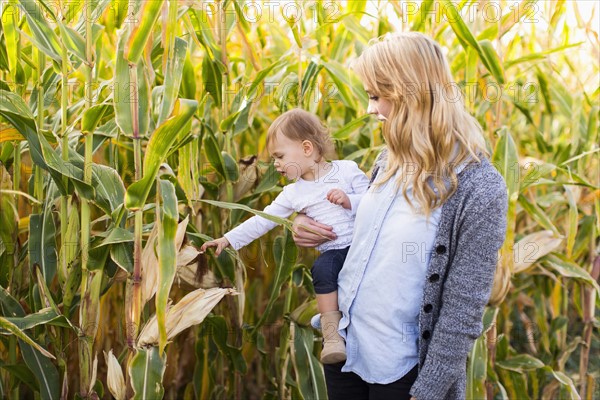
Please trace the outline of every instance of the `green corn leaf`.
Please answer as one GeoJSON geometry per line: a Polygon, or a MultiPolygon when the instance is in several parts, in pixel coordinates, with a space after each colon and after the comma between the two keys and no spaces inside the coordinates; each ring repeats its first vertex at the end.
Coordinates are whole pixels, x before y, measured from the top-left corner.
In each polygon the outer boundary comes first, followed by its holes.
{"type": "MultiPolygon", "coordinates": [[[[60,388],[58,371],[50,359],[44,356],[34,348],[25,342],[19,339],[19,346],[25,363],[33,373],[38,382],[40,389],[40,395],[43,400],[54,400],[59,397],[59,392],[60,388]]],[[[5,315],[10,315],[16,317],[25,317],[25,312],[19,302],[10,295],[4,288],[0,286],[0,302],[5,315]]]]}
{"type": "MultiPolygon", "coordinates": [[[[421,4],[417,6],[416,3],[412,3],[417,7],[418,11],[415,17],[411,30],[414,31],[422,31],[432,6],[434,5],[434,0],[424,0],[421,4]]],[[[410,2],[408,6],[406,7],[410,7],[410,2]]]]}
{"type": "Polygon", "coordinates": [[[500,137],[496,144],[492,158],[492,161],[497,170],[502,174],[506,183],[508,189],[509,199],[513,198],[519,192],[519,173],[520,169],[517,149],[511,134],[505,126],[500,131],[500,137]]]}
{"type": "Polygon", "coordinates": [[[135,354],[128,368],[132,386],[134,391],[133,400],[147,400],[162,399],[164,394],[163,377],[166,365],[166,355],[161,358],[158,347],[152,346],[153,347],[137,349],[135,354]]]}
{"type": "Polygon", "coordinates": [[[471,399],[486,399],[486,384],[488,353],[486,346],[485,336],[481,335],[475,342],[469,356],[467,371],[467,379],[466,398],[471,399]]]}
{"type": "Polygon", "coordinates": [[[29,221],[29,233],[30,231],[28,251],[31,265],[38,265],[41,269],[47,283],[51,281],[55,276],[58,263],[57,251],[55,239],[56,230],[52,216],[51,207],[46,207],[43,214],[31,214],[29,221]]]}
{"type": "Polygon", "coordinates": [[[92,200],[96,206],[97,206],[108,215],[110,215],[122,205],[125,194],[125,188],[122,180],[119,174],[115,169],[108,166],[93,163],[92,166],[92,183],[95,189],[95,196],[92,200]]]}
{"type": "Polygon", "coordinates": [[[114,105],[110,104],[100,104],[92,107],[84,111],[81,124],[81,130],[83,134],[92,133],[95,131],[98,124],[103,118],[112,116],[114,113],[114,105]]]}
{"type": "Polygon", "coordinates": [[[131,80],[129,63],[124,56],[124,49],[127,39],[127,30],[123,30],[119,36],[117,47],[116,64],[116,68],[114,76],[113,87],[114,92],[113,99],[115,109],[116,121],[124,134],[130,136],[134,135],[134,129],[132,105],[135,105],[131,90],[133,87],[137,95],[138,113],[138,135],[143,136],[147,133],[149,124],[150,96],[149,84],[143,59],[136,63],[137,69],[137,82],[131,80]]]}
{"type": "Polygon", "coordinates": [[[155,0],[153,1],[144,1],[140,10],[136,16],[138,24],[133,29],[129,38],[124,54],[125,58],[130,62],[136,65],[140,59],[147,42],[151,35],[154,26],[157,20],[165,0],[155,0]]]}
{"type": "Polygon", "coordinates": [[[210,18],[207,16],[206,9],[202,8],[203,9],[190,9],[188,14],[184,19],[191,35],[196,39],[198,44],[206,50],[207,54],[211,61],[216,61],[221,59],[221,51],[213,35],[213,30],[210,24],[210,18]]]}
{"type": "Polygon", "coordinates": [[[32,347],[46,357],[50,358],[55,359],[55,357],[41,346],[33,340],[26,334],[16,325],[10,321],[3,317],[0,317],[0,328],[11,333],[24,342],[32,347]]]}
{"type": "Polygon", "coordinates": [[[2,14],[2,25],[7,55],[8,67],[13,81],[17,81],[17,67],[19,62],[18,51],[18,31],[15,8],[16,4],[16,0],[8,0],[7,5],[2,14]]]}
{"type": "Polygon", "coordinates": [[[5,319],[13,324],[22,330],[27,330],[37,326],[48,324],[64,327],[71,327],[65,320],[65,317],[59,314],[50,307],[46,308],[42,309],[35,313],[29,314],[23,317],[6,317],[5,319]]]}
{"type": "Polygon", "coordinates": [[[568,44],[551,49],[540,52],[532,53],[518,58],[513,60],[509,60],[504,63],[504,68],[507,69],[520,64],[533,61],[546,60],[548,55],[566,50],[572,48],[581,46],[585,42],[578,42],[576,43],[568,44]]]}
{"type": "Polygon", "coordinates": [[[219,201],[200,199],[200,201],[222,208],[233,210],[241,210],[246,211],[274,222],[280,225],[282,225],[290,229],[292,228],[292,221],[287,219],[274,216],[261,211],[255,210],[247,206],[240,204],[234,203],[230,203],[219,201]]]}
{"type": "Polygon", "coordinates": [[[203,143],[204,147],[204,151],[209,161],[212,166],[216,171],[220,175],[224,178],[226,177],[225,164],[219,146],[215,137],[209,130],[204,137],[203,143]]]}
{"type": "Polygon", "coordinates": [[[454,3],[448,0],[442,0],[440,3],[446,18],[461,44],[465,50],[470,46],[477,50],[477,51],[481,56],[481,50],[478,42],[460,15],[459,11],[454,3]]]}
{"type": "Polygon", "coordinates": [[[313,88],[317,79],[319,72],[322,70],[323,66],[318,64],[311,60],[302,78],[302,86],[301,95],[303,99],[308,92],[313,88]]]}
{"type": "Polygon", "coordinates": [[[368,97],[362,86],[361,82],[357,79],[355,75],[351,75],[347,68],[343,67],[339,62],[332,60],[327,61],[321,61],[322,64],[331,77],[340,93],[345,105],[356,109],[356,98],[360,104],[366,105],[368,101],[368,97]]]}
{"type": "Polygon", "coordinates": [[[93,185],[88,184],[84,181],[83,172],[81,161],[81,156],[71,149],[69,149],[69,160],[64,162],[60,149],[53,149],[44,136],[39,136],[39,142],[42,149],[42,153],[50,171],[51,176],[62,194],[70,193],[70,189],[63,186],[63,177],[67,177],[69,182],[76,188],[79,195],[87,199],[93,199],[95,195],[95,189],[93,185]]]}
{"type": "Polygon", "coordinates": [[[157,210],[159,227],[158,232],[158,263],[159,267],[158,280],[158,286],[155,301],[159,335],[159,354],[163,354],[164,349],[167,343],[166,316],[170,290],[175,276],[177,266],[176,265],[177,251],[175,241],[178,223],[177,199],[174,185],[168,180],[158,179],[158,192],[160,200],[160,206],[157,210]]]}
{"type": "Polygon", "coordinates": [[[295,371],[296,381],[300,392],[305,399],[321,399],[327,397],[327,393],[323,369],[319,361],[313,354],[313,349],[315,341],[312,327],[303,328],[291,321],[290,328],[290,332],[292,341],[290,350],[295,371]]]}
{"type": "Polygon", "coordinates": [[[78,206],[74,201],[71,201],[70,210],[71,210],[68,217],[67,229],[65,237],[61,239],[61,246],[66,246],[64,253],[62,252],[59,256],[59,260],[57,272],[61,286],[65,284],[69,271],[69,267],[78,261],[78,257],[80,250],[80,240],[81,236],[78,206]],[[65,262],[62,262],[60,258],[64,254],[65,262]]]}
{"type": "Polygon", "coordinates": [[[134,235],[130,230],[119,227],[114,227],[108,230],[108,234],[97,247],[110,245],[120,243],[134,242],[134,235]]]}
{"type": "Polygon", "coordinates": [[[543,182],[542,178],[552,173],[552,171],[556,170],[557,166],[553,164],[543,162],[539,160],[535,160],[524,165],[525,175],[521,181],[520,186],[520,193],[530,186],[534,186],[543,182]]]}
{"type": "Polygon", "coordinates": [[[500,60],[497,53],[492,44],[489,40],[483,40],[479,42],[481,50],[481,55],[483,55],[484,63],[486,67],[494,77],[497,82],[501,85],[505,83],[504,69],[500,60]]]}
{"type": "Polygon", "coordinates": [[[118,243],[110,246],[110,255],[112,260],[122,269],[128,273],[132,273],[134,268],[133,251],[133,243],[128,242],[124,243],[118,243]]]}
{"type": "Polygon", "coordinates": [[[202,74],[204,81],[204,87],[206,92],[212,97],[214,102],[217,107],[221,107],[221,103],[222,99],[221,97],[222,83],[222,72],[219,66],[219,62],[210,60],[209,57],[204,57],[202,64],[202,74]]]}
{"type": "Polygon", "coordinates": [[[40,390],[37,380],[33,374],[26,365],[13,365],[5,364],[0,361],[0,367],[4,369],[19,380],[24,383],[32,390],[35,392],[39,392],[40,390]]]}
{"type": "Polygon", "coordinates": [[[493,23],[481,33],[477,36],[480,41],[484,39],[492,40],[497,38],[499,33],[499,27],[501,30],[503,35],[510,31],[513,26],[519,23],[520,20],[530,11],[535,7],[537,0],[524,0],[520,3],[514,3],[510,8],[513,12],[506,12],[502,17],[500,23],[493,23]]]}
{"type": "Polygon", "coordinates": [[[161,125],[171,113],[178,94],[182,79],[187,47],[187,42],[184,40],[179,38],[175,38],[174,53],[167,63],[165,80],[163,96],[157,125],[161,125]]]}
{"type": "Polygon", "coordinates": [[[238,164],[233,158],[233,157],[226,152],[222,150],[221,155],[223,162],[224,169],[226,181],[235,182],[239,179],[239,169],[238,164]]]}
{"type": "Polygon", "coordinates": [[[33,373],[37,380],[40,390],[40,396],[42,400],[54,400],[60,397],[60,380],[58,372],[55,366],[50,359],[46,357],[34,347],[27,344],[26,342],[19,340],[19,344],[25,363],[33,373]]]}
{"type": "Polygon", "coordinates": [[[495,363],[501,368],[517,372],[523,373],[523,371],[531,370],[536,369],[542,368],[546,365],[542,361],[530,355],[526,354],[521,354],[504,360],[499,360],[495,363]]]}
{"type": "Polygon", "coordinates": [[[230,334],[231,330],[227,325],[227,323],[224,317],[219,315],[209,315],[205,320],[210,327],[212,331],[211,337],[218,347],[220,352],[224,354],[236,371],[243,374],[247,372],[247,366],[240,348],[233,347],[226,342],[230,334]]]}
{"type": "MultiPolygon", "coordinates": [[[[580,400],[581,398],[578,393],[576,386],[572,379],[564,373],[560,371],[553,370],[549,367],[543,368],[550,371],[554,377],[561,385],[565,387],[570,395],[572,400],[580,400]]],[[[589,398],[592,399],[591,395],[589,398]]]]}
{"type": "Polygon", "coordinates": [[[30,39],[38,49],[42,50],[46,55],[50,57],[60,66],[61,60],[61,44],[58,36],[50,26],[44,15],[50,15],[55,18],[51,13],[48,13],[49,10],[46,6],[46,12],[42,11],[35,0],[18,0],[27,19],[28,25],[33,35],[30,39]]]}
{"type": "Polygon", "coordinates": [[[61,33],[61,38],[66,47],[68,51],[75,55],[80,61],[86,61],[85,48],[85,39],[78,32],[59,22],[58,24],[57,24],[61,33]]]}
{"type": "Polygon", "coordinates": [[[545,229],[552,231],[556,237],[562,237],[561,233],[558,230],[554,225],[552,221],[544,211],[536,204],[529,201],[526,197],[521,195],[518,199],[519,203],[528,214],[539,224],[545,229]]]}
{"type": "Polygon", "coordinates": [[[593,286],[597,293],[600,294],[600,287],[594,278],[584,269],[580,266],[564,257],[557,254],[550,254],[545,258],[544,265],[560,274],[561,276],[579,279],[593,286]]]}
{"type": "Polygon", "coordinates": [[[297,256],[297,248],[294,243],[292,237],[291,230],[286,229],[283,236],[278,236],[275,240],[273,247],[274,258],[277,264],[275,271],[275,275],[273,279],[273,284],[268,302],[263,313],[253,329],[255,331],[264,324],[269,316],[274,305],[279,295],[284,284],[289,281],[297,256]]]}
{"type": "Polygon", "coordinates": [[[578,227],[579,214],[577,204],[573,190],[569,185],[564,185],[565,193],[569,206],[568,218],[569,224],[568,223],[567,242],[567,257],[571,258],[572,254],[578,227]]]}
{"type": "Polygon", "coordinates": [[[312,300],[304,303],[293,311],[290,315],[290,319],[300,326],[304,327],[309,325],[311,319],[315,314],[319,313],[317,305],[316,300],[312,300]]]}
{"type": "Polygon", "coordinates": [[[332,134],[332,137],[339,140],[348,140],[353,132],[358,128],[364,125],[366,121],[370,119],[370,114],[366,114],[350,122],[342,127],[332,134]]]}
{"type": "Polygon", "coordinates": [[[45,169],[48,169],[42,153],[41,147],[33,115],[30,110],[21,97],[11,92],[0,89],[0,116],[4,117],[7,121],[13,125],[21,135],[27,139],[29,146],[31,156],[35,164],[45,169]]]}
{"type": "MultiPolygon", "coordinates": [[[[465,81],[467,90],[471,92],[471,87],[477,85],[477,64],[478,56],[476,50],[472,48],[468,48],[465,53],[466,60],[465,75],[465,81]]],[[[476,98],[469,93],[465,97],[465,104],[469,110],[473,109],[476,98]]]]}
{"type": "Polygon", "coordinates": [[[197,109],[197,101],[191,100],[179,99],[175,104],[172,116],[168,119],[154,132],[146,149],[144,160],[144,175],[142,179],[132,184],[127,190],[125,197],[125,204],[128,209],[133,210],[141,208],[144,204],[156,177],[160,166],[169,150],[181,132],[188,124],[197,109]]]}

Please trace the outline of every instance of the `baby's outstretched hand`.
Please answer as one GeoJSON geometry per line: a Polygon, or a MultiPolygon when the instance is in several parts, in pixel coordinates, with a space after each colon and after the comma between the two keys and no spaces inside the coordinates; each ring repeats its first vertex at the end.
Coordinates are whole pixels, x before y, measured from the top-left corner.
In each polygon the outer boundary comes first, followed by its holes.
{"type": "Polygon", "coordinates": [[[351,204],[350,200],[348,196],[345,192],[340,189],[333,189],[328,192],[327,196],[327,200],[334,204],[340,205],[344,208],[347,209],[351,209],[351,204]]]}
{"type": "Polygon", "coordinates": [[[225,237],[223,237],[210,241],[204,243],[201,248],[201,252],[203,253],[210,247],[216,247],[215,254],[217,256],[219,256],[223,249],[227,247],[230,243],[229,242],[225,237]]]}

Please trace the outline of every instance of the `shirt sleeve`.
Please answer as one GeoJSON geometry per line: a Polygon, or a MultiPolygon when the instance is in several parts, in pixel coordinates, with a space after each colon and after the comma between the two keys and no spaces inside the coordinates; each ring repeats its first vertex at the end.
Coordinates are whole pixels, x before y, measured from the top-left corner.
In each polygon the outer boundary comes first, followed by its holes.
{"type": "Polygon", "coordinates": [[[358,207],[363,196],[366,192],[369,186],[369,179],[366,175],[358,166],[355,162],[349,161],[347,171],[348,176],[347,177],[351,184],[352,192],[347,194],[350,200],[351,205],[351,209],[352,215],[355,215],[358,207]]]}
{"type": "MultiPolygon", "coordinates": [[[[238,250],[265,234],[279,224],[259,216],[254,216],[244,222],[225,234],[224,236],[235,250],[238,250]]],[[[264,212],[270,215],[283,218],[287,218],[295,211],[290,201],[286,192],[286,187],[271,204],[264,208],[264,212]]]]}

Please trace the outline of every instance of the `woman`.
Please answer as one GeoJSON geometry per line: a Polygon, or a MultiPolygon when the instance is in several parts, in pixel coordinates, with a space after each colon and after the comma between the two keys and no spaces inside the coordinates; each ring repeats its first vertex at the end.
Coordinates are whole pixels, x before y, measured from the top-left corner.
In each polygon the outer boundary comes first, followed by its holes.
{"type": "MultiPolygon", "coordinates": [[[[353,240],[338,280],[340,310],[344,314],[340,324],[340,335],[346,339],[347,362],[324,366],[330,400],[341,399],[465,399],[466,359],[474,341],[482,332],[482,315],[490,295],[499,249],[504,241],[507,205],[507,191],[503,179],[489,162],[480,126],[467,112],[461,99],[450,91],[456,87],[440,46],[430,38],[415,32],[388,35],[368,47],[353,65],[369,96],[368,112],[383,122],[383,134],[387,147],[377,159],[372,175],[370,187],[357,210],[353,240]]],[[[295,241],[300,246],[314,246],[324,240],[318,236],[336,237],[330,228],[299,215],[295,225],[295,241]],[[301,226],[307,226],[317,234],[304,230],[301,226]]]]}

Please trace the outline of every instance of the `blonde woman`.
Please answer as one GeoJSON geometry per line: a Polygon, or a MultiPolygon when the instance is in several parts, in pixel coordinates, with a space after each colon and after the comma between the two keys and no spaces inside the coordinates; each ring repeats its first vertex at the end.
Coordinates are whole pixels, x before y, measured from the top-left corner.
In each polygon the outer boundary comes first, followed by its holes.
{"type": "MultiPolygon", "coordinates": [[[[491,292],[498,251],[504,241],[507,206],[507,191],[503,179],[489,162],[480,126],[467,112],[453,82],[447,61],[439,45],[428,37],[418,33],[389,34],[370,45],[354,63],[353,68],[361,79],[369,96],[368,112],[383,122],[383,134],[387,147],[378,158],[373,170],[370,187],[357,210],[352,244],[338,279],[339,308],[343,315],[338,328],[346,341],[347,361],[324,366],[329,399],[403,399],[432,400],[465,398],[466,360],[474,340],[482,333],[482,314],[491,292]]],[[[328,227],[301,216],[296,219],[295,230],[296,243],[301,246],[313,246],[321,242],[317,235],[302,229],[303,224],[323,235],[335,236],[328,227]]]]}

